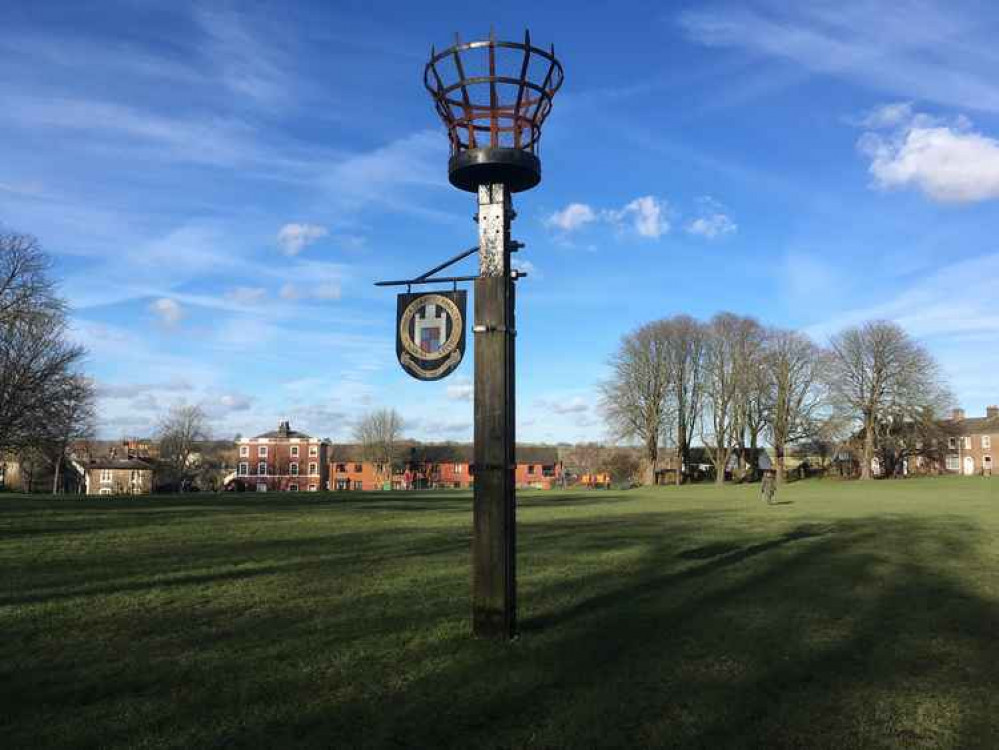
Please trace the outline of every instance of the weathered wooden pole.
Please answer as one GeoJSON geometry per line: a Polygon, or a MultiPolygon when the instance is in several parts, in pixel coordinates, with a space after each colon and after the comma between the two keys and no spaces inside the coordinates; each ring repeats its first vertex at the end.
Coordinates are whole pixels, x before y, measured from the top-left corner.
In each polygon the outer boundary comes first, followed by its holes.
{"type": "Polygon", "coordinates": [[[472,599],[472,622],[474,635],[508,640],[516,634],[515,408],[515,289],[510,264],[511,249],[510,226],[513,214],[510,192],[506,184],[492,183],[478,186],[478,214],[480,269],[475,285],[475,348],[474,507],[472,557],[473,592],[472,599]]]}

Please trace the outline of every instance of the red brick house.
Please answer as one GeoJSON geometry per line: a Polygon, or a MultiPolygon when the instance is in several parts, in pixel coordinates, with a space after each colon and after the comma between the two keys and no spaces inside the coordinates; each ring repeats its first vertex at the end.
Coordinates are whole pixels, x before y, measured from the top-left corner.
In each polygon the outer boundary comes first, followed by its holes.
{"type": "Polygon", "coordinates": [[[963,409],[954,409],[951,418],[942,424],[948,435],[942,470],[947,473],[970,475],[990,475],[997,470],[996,461],[999,456],[999,406],[987,406],[985,417],[967,418],[963,409]]]}
{"type": "Polygon", "coordinates": [[[291,429],[288,421],[280,422],[277,429],[251,438],[243,438],[237,441],[237,462],[235,475],[228,479],[227,486],[233,489],[255,491],[318,491],[327,488],[327,467],[329,459],[330,442],[291,429]]]}
{"type": "MultiPolygon", "coordinates": [[[[469,444],[430,444],[408,443],[401,446],[399,464],[390,476],[383,465],[366,460],[362,446],[347,444],[333,447],[329,470],[329,488],[335,490],[374,490],[389,487],[396,489],[468,489],[474,484],[473,447],[469,444]]],[[[520,488],[550,489],[561,484],[563,468],[556,448],[544,446],[517,446],[516,484],[520,488]]]]}

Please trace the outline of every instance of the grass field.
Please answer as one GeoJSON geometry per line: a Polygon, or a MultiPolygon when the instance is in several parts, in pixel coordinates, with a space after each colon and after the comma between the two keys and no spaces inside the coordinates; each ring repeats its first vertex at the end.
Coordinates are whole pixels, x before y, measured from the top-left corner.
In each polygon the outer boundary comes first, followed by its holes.
{"type": "Polygon", "coordinates": [[[527,493],[519,499],[520,638],[511,643],[480,642],[468,637],[470,498],[467,494],[270,495],[161,497],[139,500],[58,499],[0,495],[0,740],[2,748],[375,748],[934,748],[999,748],[999,480],[952,478],[869,483],[805,482],[782,489],[773,508],[759,502],[756,487],[693,487],[611,492],[527,493]]]}

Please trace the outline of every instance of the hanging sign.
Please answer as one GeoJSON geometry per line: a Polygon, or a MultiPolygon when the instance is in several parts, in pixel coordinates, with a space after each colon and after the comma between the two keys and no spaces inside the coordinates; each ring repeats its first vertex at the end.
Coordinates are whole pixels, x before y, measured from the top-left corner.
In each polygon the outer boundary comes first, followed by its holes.
{"type": "Polygon", "coordinates": [[[418,380],[437,380],[445,377],[455,370],[462,360],[466,344],[465,324],[466,292],[462,290],[418,294],[399,294],[397,301],[397,357],[404,370],[418,380]]]}

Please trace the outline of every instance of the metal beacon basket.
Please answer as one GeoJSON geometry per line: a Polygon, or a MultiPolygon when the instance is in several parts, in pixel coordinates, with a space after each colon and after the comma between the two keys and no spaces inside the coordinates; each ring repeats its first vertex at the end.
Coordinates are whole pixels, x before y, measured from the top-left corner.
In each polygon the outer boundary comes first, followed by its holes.
{"type": "Polygon", "coordinates": [[[554,44],[548,51],[532,46],[529,32],[525,32],[524,42],[497,41],[492,33],[488,40],[462,43],[457,37],[454,45],[441,52],[431,49],[431,57],[424,70],[424,84],[434,100],[436,109],[447,129],[450,143],[449,178],[452,186],[475,193],[479,185],[504,183],[512,193],[527,190],[541,182],[539,151],[542,124],[551,110],[553,97],[563,83],[563,67],[555,57],[554,44]]]}

